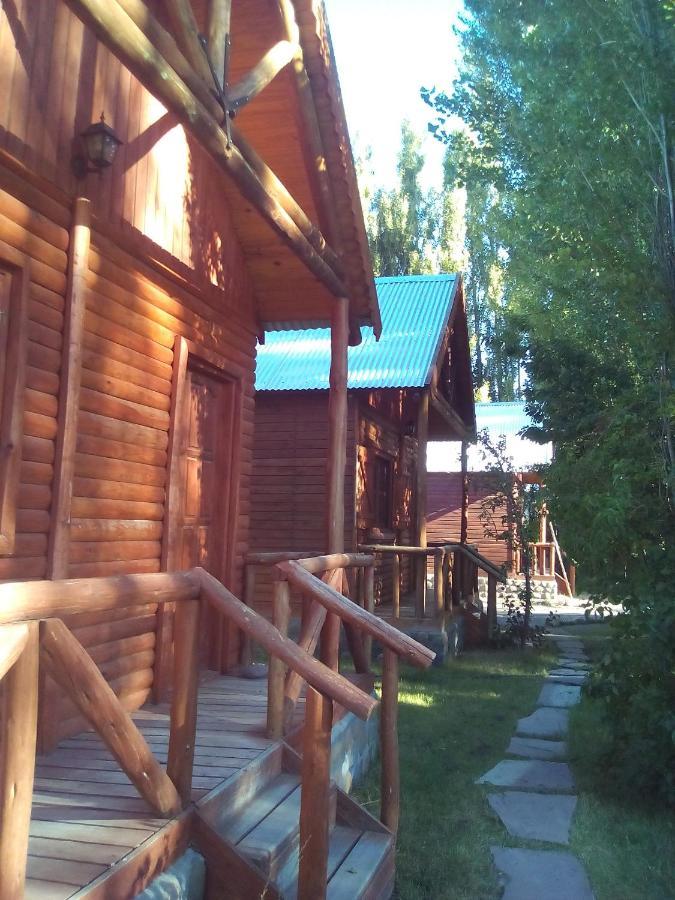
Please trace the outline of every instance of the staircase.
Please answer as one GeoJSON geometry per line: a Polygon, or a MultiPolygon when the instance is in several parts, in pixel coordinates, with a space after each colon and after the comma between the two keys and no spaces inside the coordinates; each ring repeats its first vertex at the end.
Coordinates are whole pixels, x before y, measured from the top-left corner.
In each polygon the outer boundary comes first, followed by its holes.
{"type": "MultiPolygon", "coordinates": [[[[216,834],[229,855],[233,851],[250,869],[249,875],[257,875],[266,899],[297,900],[298,890],[301,778],[300,774],[301,758],[290,748],[277,746],[231,780],[217,796],[208,796],[200,806],[200,816],[216,834]]],[[[393,890],[395,849],[392,833],[331,782],[329,809],[330,837],[326,897],[330,900],[388,900],[393,890]]],[[[223,898],[234,896],[230,891],[232,884],[230,871],[229,885],[212,886],[211,895],[223,898]]]]}

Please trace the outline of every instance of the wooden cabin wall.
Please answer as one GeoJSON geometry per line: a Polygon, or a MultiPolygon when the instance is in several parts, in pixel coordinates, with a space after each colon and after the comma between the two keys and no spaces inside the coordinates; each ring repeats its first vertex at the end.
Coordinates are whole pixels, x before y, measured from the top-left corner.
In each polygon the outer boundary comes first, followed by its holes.
{"type": "MultiPolygon", "coordinates": [[[[325,391],[260,392],[256,396],[253,474],[251,485],[250,544],[252,552],[305,551],[311,554],[322,554],[326,548],[326,474],[328,439],[328,397],[325,391]]],[[[355,449],[356,409],[351,397],[348,404],[347,447],[345,466],[345,550],[353,550],[355,546],[354,519],[355,449]]],[[[271,578],[261,570],[257,577],[255,607],[266,616],[271,616],[271,578]]]]}
{"type": "MultiPolygon", "coordinates": [[[[251,551],[303,551],[320,554],[325,551],[326,456],[328,443],[328,395],[324,391],[270,392],[256,394],[254,457],[251,500],[251,551]]],[[[353,392],[349,393],[345,479],[345,549],[354,550],[360,542],[374,541],[410,543],[413,538],[415,476],[417,455],[417,438],[403,433],[416,414],[416,398],[404,391],[353,392]],[[373,460],[378,453],[392,460],[392,529],[387,535],[373,531],[368,484],[372,479],[373,460]]],[[[256,579],[255,607],[266,615],[271,615],[271,581],[269,575],[260,570],[256,579]]],[[[391,597],[391,560],[383,560],[378,564],[375,580],[377,599],[391,597]]],[[[404,591],[412,587],[409,560],[403,559],[402,582],[404,591]]]]}
{"type": "MultiPolygon", "coordinates": [[[[427,535],[429,542],[459,541],[460,535],[462,492],[462,473],[448,473],[428,472],[427,535]]],[[[492,495],[495,489],[494,477],[489,473],[469,473],[468,543],[477,545],[479,552],[498,566],[507,562],[508,548],[505,542],[486,537],[480,517],[481,503],[483,499],[492,495]]]]}
{"type": "MultiPolygon", "coordinates": [[[[16,513],[17,535],[12,554],[0,557],[0,580],[21,580],[48,577],[48,537],[55,524],[52,512],[56,437],[63,411],[59,404],[63,364],[69,237],[75,195],[91,199],[93,223],[86,277],[86,303],[67,575],[77,577],[158,571],[162,565],[162,542],[167,524],[166,489],[174,348],[178,336],[188,339],[192,356],[222,369],[236,384],[239,397],[236,460],[230,473],[239,488],[229,537],[229,587],[241,593],[243,556],[247,549],[250,477],[252,461],[255,339],[258,328],[248,274],[225,201],[213,185],[221,183],[213,165],[137,81],[93,38],[60,0],[14,0],[0,9],[0,262],[30,269],[30,290],[22,463],[16,513]],[[74,137],[102,112],[124,142],[111,169],[77,183],[71,171],[74,137]]],[[[128,611],[82,615],[67,622],[95,658],[128,709],[144,703],[152,687],[157,616],[154,604],[128,611]]],[[[77,731],[80,724],[71,705],[47,683],[42,698],[55,738],[77,731]]]]}
{"type": "MultiPolygon", "coordinates": [[[[417,418],[418,397],[415,392],[403,389],[365,391],[359,394],[359,432],[357,486],[357,523],[358,543],[365,544],[376,543],[409,545],[415,542],[414,526],[416,497],[417,443],[414,428],[417,418]],[[375,522],[373,488],[375,478],[374,465],[377,456],[389,459],[392,469],[391,504],[393,508],[390,529],[380,529],[375,522]]],[[[379,558],[375,574],[375,602],[384,603],[391,601],[393,561],[390,556],[379,558]]],[[[401,590],[403,595],[412,589],[412,565],[409,557],[405,556],[401,559],[401,590]]]]}

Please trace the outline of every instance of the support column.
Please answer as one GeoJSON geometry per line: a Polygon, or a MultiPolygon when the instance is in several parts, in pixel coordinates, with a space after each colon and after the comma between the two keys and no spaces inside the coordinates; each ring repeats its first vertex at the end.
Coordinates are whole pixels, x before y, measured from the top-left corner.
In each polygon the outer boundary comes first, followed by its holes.
{"type": "MultiPolygon", "coordinates": [[[[417,437],[418,441],[416,489],[416,544],[420,547],[427,548],[426,513],[427,467],[426,459],[428,437],[429,393],[425,390],[420,397],[417,420],[417,437]]],[[[417,559],[416,586],[416,615],[420,618],[424,617],[426,586],[427,557],[421,554],[417,559]]]]}
{"type": "MultiPolygon", "coordinates": [[[[329,403],[329,440],[327,466],[327,511],[326,550],[328,554],[344,552],[345,508],[344,500],[347,421],[347,388],[349,321],[349,303],[347,298],[340,297],[334,301],[331,325],[331,357],[329,403]]],[[[337,671],[339,658],[340,618],[335,613],[328,612],[321,633],[321,660],[337,671]]]]}
{"type": "Polygon", "coordinates": [[[462,489],[461,519],[460,526],[460,543],[466,544],[468,537],[468,516],[469,494],[468,469],[467,458],[467,442],[462,440],[461,447],[461,467],[462,489]]]}
{"type": "Polygon", "coordinates": [[[74,202],[68,254],[68,278],[66,292],[66,306],[65,329],[58,416],[58,429],[56,443],[51,531],[48,551],[47,578],[66,579],[68,572],[71,506],[79,406],[85,307],[86,278],[89,262],[90,234],[90,200],[79,196],[74,202]]]}
{"type": "Polygon", "coordinates": [[[334,303],[331,327],[331,356],[329,406],[329,441],[327,467],[327,543],[326,550],[328,554],[344,552],[344,504],[347,419],[347,395],[348,343],[349,327],[348,318],[349,304],[347,298],[337,298],[334,303]]]}

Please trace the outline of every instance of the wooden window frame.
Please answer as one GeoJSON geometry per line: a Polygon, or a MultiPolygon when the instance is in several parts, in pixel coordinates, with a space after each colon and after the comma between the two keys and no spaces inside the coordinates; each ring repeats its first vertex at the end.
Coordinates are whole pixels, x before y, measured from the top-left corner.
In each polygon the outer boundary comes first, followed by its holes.
{"type": "Polygon", "coordinates": [[[28,295],[29,291],[29,267],[26,261],[22,266],[0,257],[0,268],[10,275],[7,336],[7,351],[4,363],[4,377],[2,383],[2,396],[0,400],[0,556],[12,555],[15,547],[17,502],[22,458],[22,446],[26,360],[28,295]]]}

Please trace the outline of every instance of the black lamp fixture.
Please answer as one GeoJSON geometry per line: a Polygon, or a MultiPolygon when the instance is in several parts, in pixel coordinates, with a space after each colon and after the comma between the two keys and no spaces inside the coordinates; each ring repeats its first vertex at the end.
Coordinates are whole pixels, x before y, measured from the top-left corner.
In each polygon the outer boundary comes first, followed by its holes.
{"type": "Polygon", "coordinates": [[[72,161],[72,168],[77,178],[83,178],[86,174],[94,172],[100,173],[112,164],[119,146],[123,143],[117,136],[114,131],[105,121],[103,112],[99,122],[91,123],[80,135],[81,143],[84,152],[75,156],[72,161]]]}

